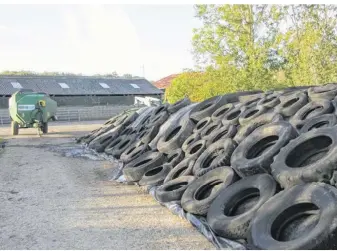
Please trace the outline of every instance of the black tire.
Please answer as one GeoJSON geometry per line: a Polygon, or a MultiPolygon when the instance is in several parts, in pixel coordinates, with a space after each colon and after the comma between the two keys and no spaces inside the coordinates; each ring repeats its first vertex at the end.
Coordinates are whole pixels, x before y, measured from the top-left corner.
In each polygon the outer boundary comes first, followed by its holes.
{"type": "Polygon", "coordinates": [[[189,99],[188,98],[184,98],[169,106],[167,109],[170,114],[172,114],[176,112],[182,108],[189,105],[191,103],[189,99]]]}
{"type": "Polygon", "coordinates": [[[329,182],[337,165],[337,140],[336,127],[327,128],[315,129],[306,133],[302,134],[297,138],[291,141],[288,145],[281,149],[280,153],[275,158],[274,162],[271,166],[272,174],[284,189],[298,184],[312,182],[329,182]]]}
{"type": "Polygon", "coordinates": [[[122,125],[119,125],[104,133],[92,140],[88,146],[88,147],[97,151],[98,152],[103,152],[107,145],[116,138],[117,138],[120,133],[124,128],[122,125]]]}
{"type": "Polygon", "coordinates": [[[169,154],[168,154],[167,158],[167,162],[165,163],[172,165],[170,166],[174,167],[178,164],[184,159],[185,155],[183,151],[181,150],[183,149],[177,149],[174,151],[169,154]]]}
{"type": "Polygon", "coordinates": [[[219,191],[219,195],[210,206],[207,215],[207,221],[211,228],[216,234],[225,238],[234,239],[246,239],[247,237],[250,222],[254,217],[258,209],[276,193],[276,183],[270,175],[266,174],[259,174],[241,179],[228,187],[219,191]]]}
{"type": "Polygon", "coordinates": [[[284,121],[280,121],[263,126],[257,129],[240,143],[233,153],[231,159],[231,167],[237,172],[240,177],[244,177],[262,173],[270,173],[270,166],[273,161],[273,157],[278,154],[281,148],[287,144],[290,140],[295,138],[298,134],[291,124],[284,121]]]}
{"type": "Polygon", "coordinates": [[[144,186],[150,185],[154,186],[161,185],[169,172],[170,172],[171,168],[171,165],[164,164],[156,167],[154,167],[152,168],[146,172],[144,174],[142,178],[139,182],[139,185],[144,186]]]}
{"type": "MultiPolygon", "coordinates": [[[[111,154],[113,156],[118,159],[119,159],[122,153],[132,144],[136,141],[136,136],[135,134],[131,134],[131,135],[126,136],[121,142],[112,149],[111,154]]],[[[107,154],[106,150],[105,151],[107,154]]]]}
{"type": "Polygon", "coordinates": [[[248,109],[252,108],[257,106],[258,102],[265,96],[259,95],[259,97],[249,100],[245,101],[247,102],[243,102],[239,105],[242,106],[243,106],[247,108],[248,109]]]}
{"type": "Polygon", "coordinates": [[[154,109],[151,114],[151,116],[149,120],[150,122],[154,120],[160,113],[168,111],[167,110],[168,104],[163,104],[159,106],[154,108],[154,109]]]}
{"type": "Polygon", "coordinates": [[[299,185],[279,193],[274,196],[263,205],[257,212],[255,217],[251,222],[248,240],[249,245],[254,249],[262,249],[299,250],[310,250],[314,249],[321,250],[328,250],[335,249],[337,245],[336,227],[337,215],[337,204],[336,189],[330,186],[318,183],[310,183],[312,184],[299,185]]]}
{"type": "Polygon", "coordinates": [[[11,124],[12,135],[18,135],[19,131],[19,125],[15,120],[14,122],[12,119],[11,124]]]}
{"type": "Polygon", "coordinates": [[[308,103],[308,99],[306,94],[301,92],[295,92],[295,94],[289,95],[281,99],[281,103],[277,106],[275,107],[275,111],[279,113],[283,116],[286,117],[290,117],[294,115],[297,112],[304,106],[308,103]]]}
{"type": "Polygon", "coordinates": [[[201,139],[191,144],[187,149],[185,153],[185,154],[187,158],[196,160],[205,150],[206,146],[206,141],[201,139]]]}
{"type": "Polygon", "coordinates": [[[222,118],[229,112],[235,108],[233,107],[235,107],[233,103],[228,103],[230,104],[226,104],[220,107],[216,110],[215,110],[211,116],[212,121],[215,122],[221,122],[222,118]]]}
{"type": "Polygon", "coordinates": [[[242,113],[241,114],[239,118],[239,122],[241,126],[245,126],[244,125],[249,123],[254,119],[266,113],[267,109],[265,106],[256,106],[258,107],[253,107],[246,110],[242,113]]]}
{"type": "Polygon", "coordinates": [[[312,130],[312,129],[319,128],[332,127],[336,125],[337,123],[337,119],[335,114],[325,114],[320,116],[312,118],[307,120],[303,127],[301,128],[300,133],[305,133],[312,130]]]}
{"type": "Polygon", "coordinates": [[[257,106],[263,106],[267,108],[273,108],[279,104],[280,103],[279,94],[272,93],[272,94],[266,96],[260,100],[257,104],[257,106]]]}
{"type": "Polygon", "coordinates": [[[238,122],[240,116],[247,108],[244,106],[239,106],[237,107],[236,107],[229,112],[225,114],[221,121],[223,125],[229,125],[227,124],[237,125],[239,124],[239,120],[238,122]]]}
{"type": "Polygon", "coordinates": [[[289,122],[297,129],[300,130],[305,123],[308,119],[333,112],[333,108],[332,103],[328,100],[324,100],[323,99],[319,100],[310,102],[296,112],[294,116],[290,118],[289,122]]]}
{"type": "Polygon", "coordinates": [[[211,117],[207,117],[205,118],[200,120],[196,125],[193,130],[193,133],[199,133],[206,127],[211,123],[212,123],[211,117]]]}
{"type": "Polygon", "coordinates": [[[166,183],[172,180],[182,176],[187,176],[192,175],[193,165],[194,167],[195,160],[189,159],[190,158],[186,158],[183,160],[172,169],[167,176],[164,181],[164,183],[166,183]]]}
{"type": "Polygon", "coordinates": [[[139,135],[139,139],[145,144],[149,144],[155,137],[158,133],[159,129],[159,126],[153,126],[149,128],[144,131],[139,135]]]}
{"type": "Polygon", "coordinates": [[[330,83],[323,86],[320,86],[312,87],[308,89],[308,93],[310,100],[315,101],[322,99],[333,100],[337,95],[337,84],[335,83],[330,83]]]}
{"type": "Polygon", "coordinates": [[[227,103],[227,99],[226,96],[216,96],[201,102],[194,107],[191,112],[190,117],[193,120],[197,123],[197,122],[206,117],[210,117],[214,111],[220,107],[221,106],[227,103]]]}
{"type": "Polygon", "coordinates": [[[201,139],[201,137],[199,133],[195,133],[191,135],[184,141],[184,142],[181,148],[184,152],[186,152],[189,146],[195,142],[201,139]]]}
{"type": "Polygon", "coordinates": [[[218,196],[220,191],[233,183],[237,180],[237,176],[233,170],[229,167],[222,167],[213,170],[209,172],[203,176],[195,180],[188,186],[183,195],[181,200],[181,204],[184,210],[190,213],[198,215],[206,215],[209,207],[214,199],[218,196]]]}
{"type": "Polygon", "coordinates": [[[149,151],[151,149],[147,146],[149,145],[144,144],[140,141],[138,141],[136,142],[130,146],[121,154],[120,159],[125,164],[126,164],[137,158],[144,153],[149,151]]]}
{"type": "Polygon", "coordinates": [[[219,140],[227,138],[232,138],[236,135],[237,131],[237,130],[236,126],[228,124],[228,125],[223,126],[217,130],[208,135],[203,137],[204,140],[206,140],[206,147],[208,147],[219,140]]]}
{"type": "Polygon", "coordinates": [[[156,190],[155,193],[156,198],[162,203],[165,203],[173,201],[180,201],[183,194],[187,188],[195,179],[195,177],[191,176],[183,176],[165,183],[156,190]]]}
{"type": "Polygon", "coordinates": [[[264,125],[274,122],[282,121],[283,119],[281,115],[273,112],[269,112],[269,113],[264,114],[256,118],[251,120],[247,125],[240,127],[238,131],[234,137],[234,139],[238,144],[240,143],[254,131],[258,128],[264,125]]]}
{"type": "Polygon", "coordinates": [[[164,132],[163,136],[160,138],[157,144],[157,149],[161,152],[165,153],[169,153],[176,149],[181,148],[182,145],[188,136],[190,136],[194,127],[194,123],[188,119],[186,119],[180,122],[175,126],[169,129],[168,131],[164,132]]]}
{"type": "Polygon", "coordinates": [[[150,120],[146,126],[148,128],[152,127],[154,126],[159,127],[165,122],[166,122],[169,116],[168,112],[164,110],[162,111],[155,116],[150,118],[150,120]]]}
{"type": "Polygon", "coordinates": [[[42,124],[42,132],[45,134],[49,133],[48,132],[48,122],[46,122],[42,124]]]}
{"type": "Polygon", "coordinates": [[[229,139],[222,139],[220,140],[215,142],[205,149],[203,153],[199,156],[194,165],[193,169],[193,173],[198,177],[203,175],[209,171],[215,166],[229,166],[230,164],[230,159],[233,152],[236,146],[236,144],[233,140],[229,139]],[[217,159],[217,160],[218,161],[214,162],[213,161],[217,159]]]}
{"type": "Polygon", "coordinates": [[[244,103],[259,99],[263,98],[264,97],[264,93],[253,93],[255,94],[247,95],[239,96],[238,98],[241,103],[244,103]]]}
{"type": "Polygon", "coordinates": [[[212,133],[219,130],[222,126],[223,126],[221,122],[213,122],[211,123],[200,132],[201,138],[207,137],[212,133]]]}
{"type": "Polygon", "coordinates": [[[115,147],[117,146],[127,138],[127,136],[126,135],[122,135],[118,137],[111,141],[106,147],[104,151],[106,154],[111,155],[115,147]]]}
{"type": "Polygon", "coordinates": [[[165,161],[165,157],[162,153],[156,152],[146,152],[130,162],[124,167],[123,172],[124,175],[127,181],[138,181],[141,179],[145,172],[152,168],[160,165],[164,163],[165,161]]]}

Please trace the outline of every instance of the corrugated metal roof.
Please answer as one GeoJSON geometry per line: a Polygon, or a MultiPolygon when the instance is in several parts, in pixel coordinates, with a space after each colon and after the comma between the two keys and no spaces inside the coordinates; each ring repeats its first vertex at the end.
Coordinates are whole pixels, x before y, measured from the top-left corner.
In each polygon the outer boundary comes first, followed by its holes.
{"type": "Polygon", "coordinates": [[[114,78],[96,77],[74,76],[0,76],[0,95],[10,95],[20,89],[13,88],[12,82],[19,82],[24,89],[31,89],[34,91],[47,93],[51,95],[122,95],[153,94],[160,94],[163,92],[144,79],[124,79],[114,78]],[[68,88],[62,88],[58,83],[64,83],[70,87],[68,88]],[[104,83],[110,87],[108,88],[104,88],[98,83],[104,83]],[[136,85],[140,88],[135,88],[136,85]]]}

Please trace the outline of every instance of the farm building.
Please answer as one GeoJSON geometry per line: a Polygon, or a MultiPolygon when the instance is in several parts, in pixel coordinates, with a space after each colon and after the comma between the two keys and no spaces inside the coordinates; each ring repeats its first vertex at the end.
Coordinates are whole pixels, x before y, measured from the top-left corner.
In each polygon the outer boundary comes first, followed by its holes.
{"type": "Polygon", "coordinates": [[[43,92],[49,94],[58,104],[58,106],[84,106],[107,105],[134,105],[134,96],[146,96],[160,98],[162,93],[162,91],[157,88],[145,79],[126,79],[102,77],[70,76],[0,76],[0,108],[8,108],[8,100],[11,94],[21,89],[29,89],[38,92],[43,92]]]}
{"type": "Polygon", "coordinates": [[[28,89],[49,94],[58,104],[58,110],[57,114],[58,120],[62,121],[107,119],[117,114],[126,109],[134,107],[136,97],[141,98],[145,97],[161,99],[162,91],[157,88],[145,79],[127,79],[103,77],[73,76],[0,76],[0,125],[10,123],[10,119],[8,111],[8,101],[12,94],[20,89],[28,89]]]}

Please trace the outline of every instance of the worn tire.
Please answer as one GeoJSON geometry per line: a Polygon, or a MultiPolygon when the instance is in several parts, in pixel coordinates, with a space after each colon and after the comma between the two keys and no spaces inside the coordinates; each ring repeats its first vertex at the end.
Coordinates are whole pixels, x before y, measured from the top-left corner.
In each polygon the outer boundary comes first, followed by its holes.
{"type": "Polygon", "coordinates": [[[226,96],[215,96],[197,104],[192,110],[190,116],[190,118],[196,122],[197,122],[206,117],[210,117],[214,111],[220,107],[228,102],[226,96]]]}
{"type": "Polygon", "coordinates": [[[146,172],[144,174],[141,180],[139,181],[139,185],[143,186],[152,185],[152,186],[161,185],[169,172],[170,172],[171,168],[171,165],[163,164],[164,165],[157,166],[152,168],[146,172]]]}
{"type": "Polygon", "coordinates": [[[191,103],[189,99],[190,98],[184,98],[169,106],[168,107],[167,109],[170,114],[172,114],[176,112],[182,108],[189,105],[191,103]]]}
{"type": "Polygon", "coordinates": [[[144,143],[144,144],[148,144],[154,139],[157,134],[159,130],[159,126],[154,126],[150,127],[141,133],[139,136],[140,141],[144,143]]]}
{"type": "Polygon", "coordinates": [[[195,177],[191,176],[183,176],[165,183],[161,186],[155,191],[155,195],[158,200],[163,203],[165,203],[173,201],[180,201],[183,194],[187,188],[195,179],[195,177]]]}
{"type": "Polygon", "coordinates": [[[318,116],[307,120],[303,127],[301,128],[300,133],[305,133],[312,130],[313,129],[317,128],[332,127],[336,125],[337,123],[337,119],[335,114],[323,114],[325,115],[318,116]]]}
{"type": "Polygon", "coordinates": [[[187,176],[192,175],[193,167],[195,162],[196,161],[188,158],[186,158],[183,160],[172,169],[167,176],[164,181],[164,183],[166,183],[172,180],[182,176],[187,176]]]}
{"type": "Polygon", "coordinates": [[[239,144],[240,143],[254,131],[258,128],[264,125],[274,122],[282,121],[283,120],[282,116],[277,113],[271,112],[269,112],[251,120],[250,123],[247,124],[239,128],[237,133],[236,134],[233,139],[239,144]]]}
{"type": "Polygon", "coordinates": [[[281,99],[281,103],[277,106],[275,107],[275,111],[279,113],[283,116],[286,117],[290,117],[292,116],[308,103],[308,98],[306,94],[301,92],[295,92],[294,94],[286,96],[281,99]]]}
{"type": "Polygon", "coordinates": [[[206,146],[206,141],[201,139],[191,144],[186,150],[185,154],[187,158],[196,160],[205,150],[206,146]]]}
{"type": "Polygon", "coordinates": [[[197,159],[194,165],[193,169],[193,173],[198,177],[203,175],[209,171],[215,166],[229,166],[230,164],[230,159],[233,152],[236,146],[236,144],[233,140],[226,138],[227,139],[222,139],[212,144],[204,150],[204,151],[197,159]],[[214,160],[218,160],[215,163],[214,160]]]}
{"type": "Polygon", "coordinates": [[[208,135],[203,137],[204,140],[206,140],[206,147],[208,147],[212,144],[216,142],[221,139],[229,138],[233,138],[236,135],[237,131],[237,127],[233,125],[228,124],[228,125],[223,126],[217,130],[208,135]]]}
{"type": "Polygon", "coordinates": [[[296,112],[294,116],[290,118],[289,122],[297,129],[300,130],[307,120],[308,119],[319,116],[325,114],[331,113],[333,111],[333,107],[331,101],[322,99],[320,100],[310,102],[296,112]]]}
{"type": "Polygon", "coordinates": [[[337,95],[337,84],[335,83],[330,83],[322,86],[318,86],[312,87],[308,89],[308,93],[310,100],[314,101],[322,99],[333,100],[337,95]]]}
{"type": "MultiPolygon", "coordinates": [[[[122,153],[132,144],[136,141],[136,134],[130,134],[132,135],[125,136],[125,138],[117,145],[112,149],[111,154],[113,156],[118,159],[119,159],[122,153]]],[[[106,150],[105,148],[105,151],[107,154],[106,150]]]]}
{"type": "Polygon", "coordinates": [[[127,181],[138,181],[141,179],[145,172],[154,167],[161,165],[165,162],[165,157],[162,153],[156,152],[146,152],[137,158],[133,160],[126,165],[123,170],[123,173],[127,181]]]}
{"type": "Polygon", "coordinates": [[[266,96],[259,101],[256,105],[258,106],[262,106],[268,108],[273,108],[279,104],[280,103],[279,94],[272,93],[272,94],[266,96]]]}
{"type": "Polygon", "coordinates": [[[181,150],[183,149],[177,149],[171,152],[171,153],[167,155],[167,162],[165,163],[172,165],[170,166],[174,167],[178,164],[184,159],[185,155],[184,151],[181,150]]]}
{"type": "Polygon", "coordinates": [[[219,191],[219,194],[210,206],[207,215],[207,221],[213,231],[218,235],[225,238],[234,239],[246,239],[247,237],[250,222],[254,217],[258,209],[276,193],[276,183],[270,174],[259,174],[241,179],[228,187],[219,191]]]}
{"type": "Polygon", "coordinates": [[[148,124],[147,123],[146,127],[149,128],[154,126],[159,127],[165,122],[166,122],[169,116],[168,112],[164,110],[162,111],[155,116],[150,118],[150,120],[148,124]]]}
{"type": "Polygon", "coordinates": [[[267,109],[265,106],[256,106],[258,107],[253,107],[246,110],[239,116],[239,124],[242,126],[249,123],[254,119],[266,113],[267,109]]]}
{"type": "Polygon", "coordinates": [[[201,137],[199,133],[195,133],[191,135],[184,141],[184,142],[181,148],[184,152],[186,152],[189,146],[195,142],[201,139],[201,137]]]}
{"type": "Polygon", "coordinates": [[[231,158],[231,167],[237,172],[240,177],[244,177],[262,173],[270,173],[270,166],[273,161],[273,157],[278,154],[281,148],[287,144],[290,140],[295,138],[298,134],[291,124],[283,121],[280,121],[263,126],[257,129],[239,144],[237,148],[234,151],[231,158]]]}
{"type": "Polygon", "coordinates": [[[229,125],[227,124],[238,125],[239,123],[239,118],[242,113],[247,109],[245,106],[237,106],[229,112],[224,115],[221,121],[223,125],[229,125]]]}
{"type": "Polygon", "coordinates": [[[223,126],[221,122],[213,122],[211,123],[200,132],[201,138],[204,138],[208,136],[213,132],[217,131],[223,126]]]}
{"type": "Polygon", "coordinates": [[[331,127],[329,128],[315,129],[301,135],[297,138],[291,141],[288,145],[281,149],[280,153],[275,158],[274,162],[271,166],[271,171],[273,176],[280,184],[284,189],[299,184],[311,182],[329,182],[337,165],[337,140],[336,127],[331,127]]]}
{"type": "Polygon", "coordinates": [[[212,123],[211,117],[207,117],[205,118],[200,120],[196,125],[193,130],[193,133],[199,133],[206,127],[211,123],[212,123]]]}
{"type": "Polygon", "coordinates": [[[220,191],[235,182],[238,178],[234,171],[229,167],[220,167],[209,172],[203,176],[195,180],[188,186],[183,195],[181,200],[181,204],[184,210],[190,213],[198,215],[206,215],[209,207],[214,199],[218,196],[220,191]]]}
{"type": "Polygon", "coordinates": [[[137,158],[144,153],[149,151],[151,149],[147,146],[149,145],[144,144],[140,141],[138,141],[136,142],[130,146],[121,154],[120,159],[125,164],[126,164],[137,158]]]}
{"type": "Polygon", "coordinates": [[[222,118],[229,112],[235,108],[233,107],[235,107],[233,103],[229,103],[220,107],[216,110],[215,110],[211,116],[212,121],[215,122],[221,122],[222,118]]]}
{"type": "Polygon", "coordinates": [[[314,249],[321,250],[326,250],[335,249],[337,245],[337,199],[336,195],[337,191],[333,187],[319,183],[310,183],[312,184],[299,185],[278,193],[265,203],[257,212],[255,217],[251,222],[248,238],[248,244],[254,249],[262,249],[299,250],[310,250],[314,249]]]}
{"type": "Polygon", "coordinates": [[[104,133],[99,136],[91,141],[89,144],[89,148],[96,150],[98,152],[103,152],[107,145],[118,136],[123,129],[124,127],[121,125],[119,125],[104,133]]]}

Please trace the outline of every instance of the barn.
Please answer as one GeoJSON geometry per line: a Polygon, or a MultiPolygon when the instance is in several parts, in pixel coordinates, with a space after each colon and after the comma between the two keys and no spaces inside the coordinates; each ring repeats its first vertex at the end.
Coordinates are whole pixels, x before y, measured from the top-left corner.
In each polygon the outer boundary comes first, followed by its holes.
{"type": "Polygon", "coordinates": [[[135,97],[147,97],[160,98],[163,92],[153,85],[147,80],[143,78],[129,79],[105,77],[85,76],[0,76],[0,124],[8,121],[8,100],[12,94],[20,89],[29,89],[38,92],[43,92],[49,94],[58,104],[59,107],[58,118],[68,120],[81,120],[81,112],[82,114],[82,119],[104,119],[109,117],[119,111],[133,106],[135,101],[135,97]]]}

